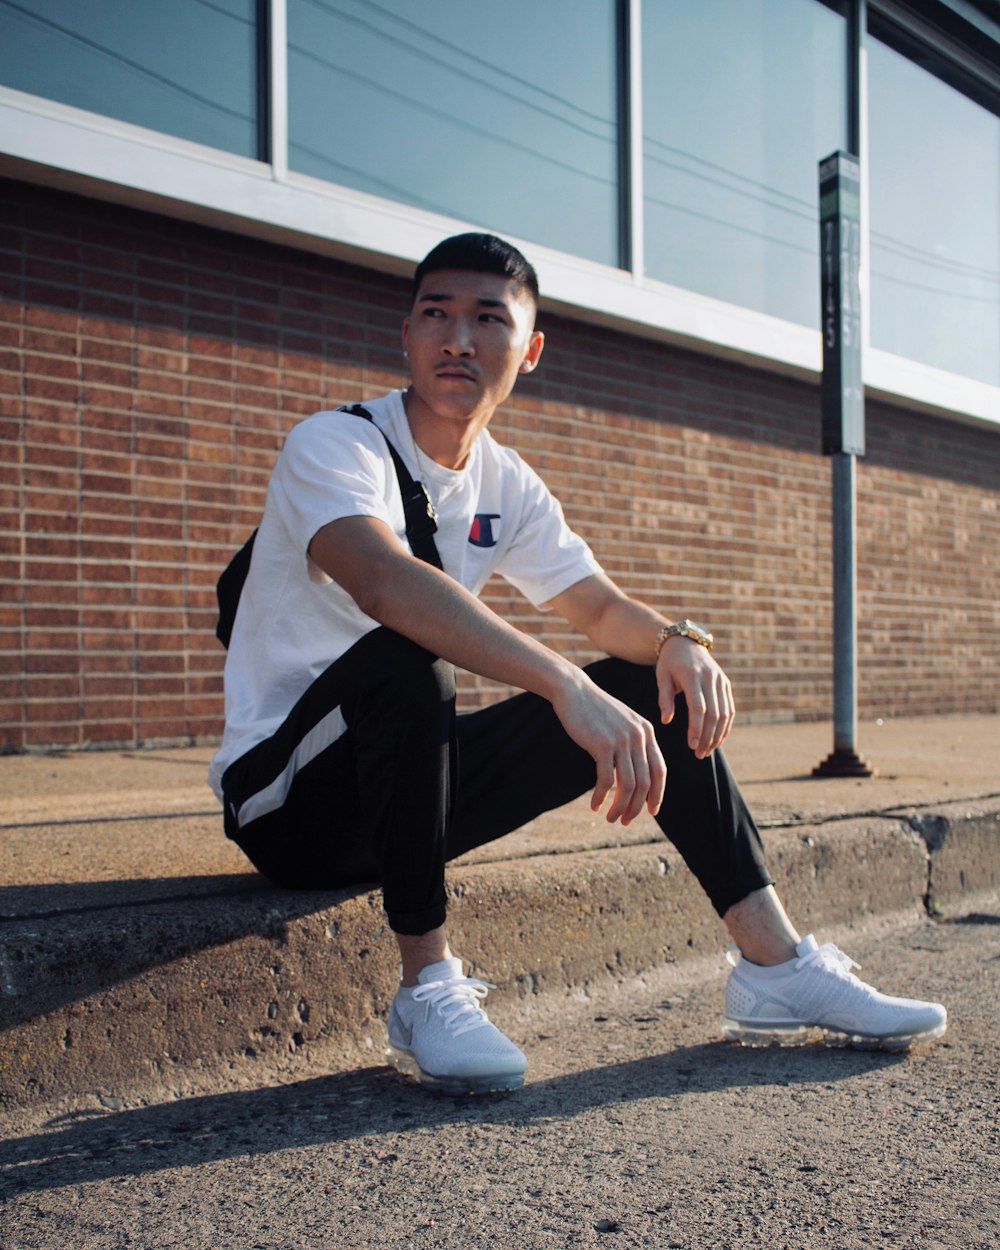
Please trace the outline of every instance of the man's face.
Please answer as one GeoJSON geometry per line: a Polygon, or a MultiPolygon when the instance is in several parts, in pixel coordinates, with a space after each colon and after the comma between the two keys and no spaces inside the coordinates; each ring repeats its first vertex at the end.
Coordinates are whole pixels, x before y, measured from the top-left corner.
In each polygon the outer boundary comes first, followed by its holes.
{"type": "Polygon", "coordinates": [[[457,270],[440,270],[424,276],[412,309],[403,326],[403,344],[408,355],[413,391],[437,416],[462,421],[492,415],[492,411],[509,396],[519,373],[532,371],[541,353],[544,337],[534,329],[535,307],[531,295],[500,275],[457,270]]]}

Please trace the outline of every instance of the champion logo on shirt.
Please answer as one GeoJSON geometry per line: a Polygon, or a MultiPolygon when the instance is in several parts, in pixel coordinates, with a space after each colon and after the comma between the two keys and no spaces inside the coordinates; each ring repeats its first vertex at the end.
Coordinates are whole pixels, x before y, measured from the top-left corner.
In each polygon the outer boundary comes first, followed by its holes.
{"type": "Polygon", "coordinates": [[[468,540],[471,545],[483,548],[490,548],[496,546],[498,541],[498,533],[493,523],[500,521],[500,514],[482,514],[478,513],[474,516],[468,540]]]}

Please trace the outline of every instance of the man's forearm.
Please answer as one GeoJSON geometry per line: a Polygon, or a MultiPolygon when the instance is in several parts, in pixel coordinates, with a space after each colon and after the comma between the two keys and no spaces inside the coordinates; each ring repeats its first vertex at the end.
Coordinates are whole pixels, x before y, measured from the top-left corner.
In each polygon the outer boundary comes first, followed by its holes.
{"type": "Polygon", "coordinates": [[[462,669],[551,699],[574,674],[575,667],[563,657],[505,622],[451,578],[419,560],[403,558],[393,564],[391,579],[381,579],[371,595],[359,604],[368,615],[462,669]]]}
{"type": "Polygon", "coordinates": [[[646,604],[627,596],[603,574],[597,574],[575,585],[547,605],[563,616],[588,637],[597,648],[605,653],[634,663],[651,664],[655,662],[655,644],[659,630],[671,622],[646,604]]]}
{"type": "Polygon", "coordinates": [[[503,621],[452,578],[411,555],[381,524],[366,518],[348,518],[319,531],[309,548],[313,560],[348,592],[366,615],[414,641],[436,655],[468,671],[552,699],[567,686],[581,679],[579,672],[568,660],[503,621]]]}
{"type": "Polygon", "coordinates": [[[656,657],[656,639],[661,629],[672,622],[643,603],[625,597],[608,605],[600,619],[598,627],[589,635],[596,646],[610,655],[639,664],[654,664],[656,657]]]}

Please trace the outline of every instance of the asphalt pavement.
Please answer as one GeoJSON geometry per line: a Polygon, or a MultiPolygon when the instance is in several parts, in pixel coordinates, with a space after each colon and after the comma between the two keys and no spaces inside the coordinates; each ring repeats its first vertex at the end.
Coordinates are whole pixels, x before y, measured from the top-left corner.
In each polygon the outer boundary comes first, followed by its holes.
{"type": "Polygon", "coordinates": [[[454,1101],[430,1095],[389,1071],[377,1057],[339,1072],[286,1074],[255,1087],[177,1098],[165,1091],[145,1105],[125,1106],[93,1098],[55,1108],[32,1104],[7,1115],[1,1175],[0,1246],[5,1250],[437,1250],[653,1247],[657,1250],[865,1250],[902,1246],[928,1250],[994,1250],[1000,1242],[1000,1160],[997,1037],[1000,972],[1000,895],[993,891],[945,920],[884,915],[833,934],[885,989],[940,998],[950,1007],[949,1031],[942,1041],[902,1055],[820,1048],[749,1050],[718,1040],[724,970],[718,958],[693,958],[572,1001],[538,997],[527,1014],[498,999],[497,1017],[530,1054],[528,1085],[517,1094],[454,1101]]]}

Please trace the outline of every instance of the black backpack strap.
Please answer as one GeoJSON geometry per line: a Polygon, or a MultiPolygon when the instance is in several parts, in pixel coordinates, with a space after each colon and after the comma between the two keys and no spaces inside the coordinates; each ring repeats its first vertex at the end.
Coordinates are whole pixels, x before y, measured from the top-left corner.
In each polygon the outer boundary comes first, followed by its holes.
{"type": "MultiPolygon", "coordinates": [[[[400,488],[404,510],[406,534],[415,555],[439,569],[443,568],[433,537],[438,527],[438,517],[428,492],[423,483],[413,478],[393,444],[381,429],[376,425],[385,440],[394,464],[400,488]]],[[[375,424],[371,413],[359,403],[338,410],[361,417],[375,424]]]]}
{"type": "Polygon", "coordinates": [[[229,562],[217,581],[216,590],[219,612],[216,630],[217,637],[224,647],[228,650],[241,593],[249,570],[253,548],[258,531],[255,529],[250,537],[229,562]]]}
{"type": "MultiPolygon", "coordinates": [[[[442,565],[433,536],[437,529],[437,514],[424,484],[414,480],[391,441],[379,430],[383,435],[394,464],[400,488],[404,510],[406,534],[414,555],[441,570],[442,565]]],[[[216,589],[219,611],[216,634],[222,645],[228,649],[241,594],[248,573],[257,532],[256,528],[248,540],[232,558],[218,579],[216,589]]],[[[359,404],[337,410],[365,418],[375,425],[371,412],[359,404]]]]}

